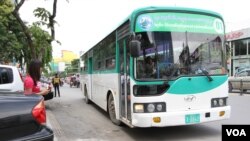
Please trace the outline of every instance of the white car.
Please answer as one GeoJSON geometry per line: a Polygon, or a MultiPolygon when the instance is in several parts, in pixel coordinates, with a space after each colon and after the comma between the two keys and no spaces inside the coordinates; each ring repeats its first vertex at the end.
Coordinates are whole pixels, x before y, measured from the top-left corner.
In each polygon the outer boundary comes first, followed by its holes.
{"type": "Polygon", "coordinates": [[[24,84],[20,73],[17,67],[8,65],[1,65],[0,63],[0,92],[23,92],[24,90],[24,84]]]}

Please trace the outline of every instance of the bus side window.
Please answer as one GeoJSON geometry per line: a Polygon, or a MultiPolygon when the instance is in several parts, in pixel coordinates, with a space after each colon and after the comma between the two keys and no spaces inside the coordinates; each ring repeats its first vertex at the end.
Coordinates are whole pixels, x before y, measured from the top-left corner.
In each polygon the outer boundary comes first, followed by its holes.
{"type": "Polygon", "coordinates": [[[101,69],[101,61],[99,61],[98,64],[98,68],[96,69],[101,69]]]}
{"type": "Polygon", "coordinates": [[[112,56],[112,58],[106,59],[105,63],[105,67],[108,69],[112,69],[115,68],[115,60],[112,56]]]}

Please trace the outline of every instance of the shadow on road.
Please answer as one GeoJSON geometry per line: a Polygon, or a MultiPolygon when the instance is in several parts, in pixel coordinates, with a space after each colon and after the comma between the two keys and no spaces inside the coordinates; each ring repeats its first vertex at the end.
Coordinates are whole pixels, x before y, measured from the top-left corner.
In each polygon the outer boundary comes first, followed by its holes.
{"type": "MultiPolygon", "coordinates": [[[[197,138],[197,140],[202,140],[204,139],[213,137],[218,138],[218,136],[221,136],[221,131],[215,128],[212,128],[208,126],[201,124],[203,125],[195,125],[179,126],[165,127],[139,128],[131,128],[126,125],[123,124],[121,127],[117,126],[118,129],[124,132],[130,136],[132,138],[137,141],[140,140],[147,141],[164,140],[164,141],[169,140],[175,140],[182,141],[187,140],[194,141],[194,138],[197,138]]],[[[96,110],[102,115],[108,119],[106,120],[110,120],[109,117],[108,113],[106,112],[95,104],[93,103],[92,103],[88,105],[92,107],[96,110]]]]}
{"type": "Polygon", "coordinates": [[[182,126],[166,127],[158,128],[160,127],[146,128],[132,128],[134,129],[126,128],[122,128],[122,130],[129,134],[132,137],[136,140],[141,139],[139,140],[148,141],[152,141],[156,139],[159,140],[169,140],[174,141],[172,140],[185,141],[190,140],[194,141],[195,138],[197,138],[197,140],[202,140],[200,139],[208,138],[212,136],[220,136],[221,134],[221,132],[217,130],[204,125],[190,125],[186,126],[182,126]]]}

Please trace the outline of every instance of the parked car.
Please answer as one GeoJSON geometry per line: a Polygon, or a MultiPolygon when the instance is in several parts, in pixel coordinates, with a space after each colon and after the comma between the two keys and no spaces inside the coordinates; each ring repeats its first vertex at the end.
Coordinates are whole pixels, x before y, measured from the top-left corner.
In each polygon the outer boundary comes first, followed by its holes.
{"type": "Polygon", "coordinates": [[[13,66],[5,65],[0,65],[0,91],[3,92],[22,92],[24,91],[24,87],[22,78],[20,73],[17,67],[13,66]]]}
{"type": "Polygon", "coordinates": [[[39,95],[24,95],[23,93],[13,92],[0,92],[0,140],[3,141],[11,140],[12,141],[53,141],[54,135],[53,131],[47,126],[46,125],[46,111],[43,97],[39,95]]]}
{"type": "Polygon", "coordinates": [[[34,95],[24,95],[23,93],[24,89],[23,82],[17,68],[12,66],[4,65],[0,65],[0,141],[5,141],[9,140],[14,141],[53,141],[54,135],[53,131],[46,125],[46,111],[44,101],[44,97],[40,95],[32,94],[34,95]]]}
{"type": "Polygon", "coordinates": [[[244,70],[249,69],[250,69],[250,66],[241,66],[243,67],[238,67],[235,71],[235,75],[236,75],[244,70]]]}
{"type": "Polygon", "coordinates": [[[242,92],[247,92],[245,91],[250,90],[250,69],[245,69],[241,70],[242,71],[236,73],[234,76],[230,77],[229,78],[229,92],[231,92],[233,90],[240,90],[242,92]]]}

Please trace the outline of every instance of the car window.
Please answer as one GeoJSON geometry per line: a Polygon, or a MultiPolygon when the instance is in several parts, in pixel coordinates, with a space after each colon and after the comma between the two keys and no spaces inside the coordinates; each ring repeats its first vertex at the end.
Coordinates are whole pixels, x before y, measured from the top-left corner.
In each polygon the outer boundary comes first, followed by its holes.
{"type": "Polygon", "coordinates": [[[237,75],[236,73],[236,76],[241,77],[250,76],[250,70],[245,70],[241,72],[240,71],[237,75]]]}
{"type": "Polygon", "coordinates": [[[0,84],[6,84],[14,82],[13,81],[13,72],[11,68],[6,68],[0,67],[0,84]]]}

